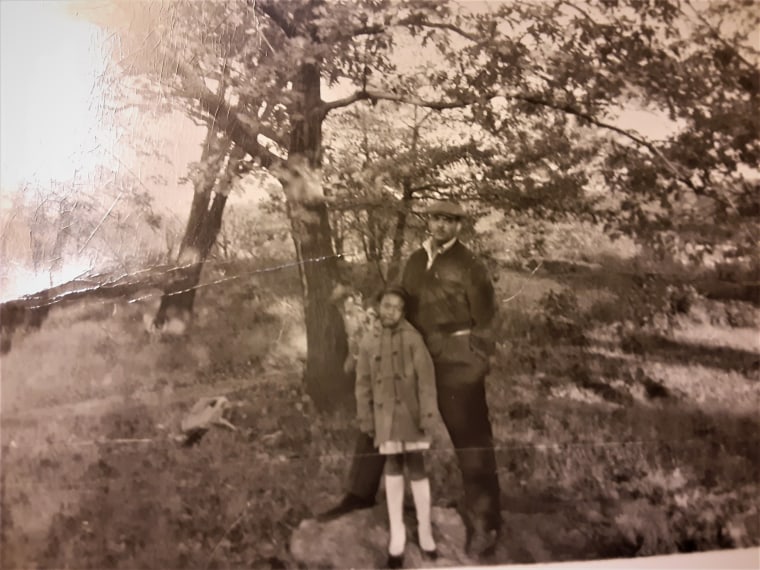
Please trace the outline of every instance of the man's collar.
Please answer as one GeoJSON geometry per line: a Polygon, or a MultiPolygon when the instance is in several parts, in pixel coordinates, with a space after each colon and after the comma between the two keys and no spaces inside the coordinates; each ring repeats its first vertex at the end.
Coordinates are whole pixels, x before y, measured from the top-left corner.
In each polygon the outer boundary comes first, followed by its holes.
{"type": "Polygon", "coordinates": [[[427,239],[423,243],[423,247],[427,253],[428,260],[427,263],[427,268],[430,269],[435,258],[438,255],[447,251],[458,241],[458,236],[456,236],[436,249],[434,245],[432,237],[427,239]]]}

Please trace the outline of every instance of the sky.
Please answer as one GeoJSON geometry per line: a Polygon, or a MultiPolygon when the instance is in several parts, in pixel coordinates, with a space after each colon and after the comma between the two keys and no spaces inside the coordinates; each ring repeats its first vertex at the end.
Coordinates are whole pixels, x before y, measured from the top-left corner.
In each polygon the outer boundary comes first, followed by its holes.
{"type": "Polygon", "coordinates": [[[24,182],[37,183],[44,187],[49,181],[92,180],[98,166],[121,171],[139,180],[140,185],[152,189],[157,209],[170,211],[179,216],[185,215],[192,197],[192,189],[179,181],[187,172],[187,163],[199,157],[202,135],[189,120],[173,116],[145,121],[132,117],[120,126],[111,120],[104,120],[103,107],[109,92],[98,82],[107,63],[106,32],[68,9],[66,0],[0,0],[0,205],[9,203],[9,198],[24,182]],[[127,143],[129,138],[142,133],[159,140],[161,149],[170,160],[152,160],[136,156],[127,143]],[[155,183],[152,175],[161,175],[165,183],[155,183]]]}
{"type": "Polygon", "coordinates": [[[104,67],[104,54],[99,50],[103,35],[96,27],[66,15],[64,2],[54,0],[43,2],[16,0],[1,0],[0,6],[0,186],[4,194],[26,180],[67,180],[76,175],[87,176],[97,164],[107,159],[114,142],[113,135],[100,125],[99,110],[102,94],[94,83],[104,67]]]}
{"type": "MultiPolygon", "coordinates": [[[[14,198],[25,184],[46,191],[51,180],[64,183],[73,182],[94,192],[98,187],[97,173],[99,166],[131,176],[142,189],[148,188],[154,198],[154,209],[182,220],[186,217],[192,197],[192,188],[179,180],[187,171],[187,163],[199,157],[201,139],[189,121],[170,117],[150,122],[131,118],[120,126],[102,115],[107,94],[99,82],[108,60],[105,31],[68,10],[66,0],[0,0],[0,212],[5,223],[11,224],[16,217],[12,208],[14,198]],[[162,139],[161,148],[172,160],[147,160],[130,151],[128,141],[131,135],[143,133],[162,139]],[[156,183],[151,175],[162,175],[166,182],[156,183]]],[[[0,263],[0,301],[68,281],[92,267],[92,251],[85,251],[77,258],[68,259],[56,270],[34,270],[13,258],[0,263]]],[[[3,234],[2,251],[24,260],[28,257],[28,237],[11,230],[3,234]]],[[[106,216],[110,204],[104,202],[102,215],[106,216]]]]}

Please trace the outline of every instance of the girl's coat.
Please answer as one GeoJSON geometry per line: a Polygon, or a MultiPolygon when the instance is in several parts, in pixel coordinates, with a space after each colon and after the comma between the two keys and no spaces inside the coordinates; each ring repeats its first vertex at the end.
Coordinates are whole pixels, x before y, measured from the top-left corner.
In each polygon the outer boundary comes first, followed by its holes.
{"type": "Polygon", "coordinates": [[[437,401],[434,365],[420,333],[407,320],[402,320],[397,327],[391,329],[381,328],[368,334],[361,343],[357,365],[357,374],[355,387],[359,428],[366,433],[373,434],[376,447],[387,441],[401,441],[408,442],[429,440],[430,427],[437,412],[437,401]]]}

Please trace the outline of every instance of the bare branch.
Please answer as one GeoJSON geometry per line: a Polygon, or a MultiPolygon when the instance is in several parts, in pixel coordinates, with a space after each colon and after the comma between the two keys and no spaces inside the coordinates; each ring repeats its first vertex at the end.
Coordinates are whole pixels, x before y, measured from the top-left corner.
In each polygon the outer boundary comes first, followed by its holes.
{"type": "Polygon", "coordinates": [[[340,35],[336,39],[339,41],[344,41],[356,37],[366,35],[377,35],[385,32],[389,29],[387,25],[376,25],[372,26],[363,26],[356,28],[345,34],[340,35]]]}
{"type": "Polygon", "coordinates": [[[80,256],[87,247],[92,239],[101,227],[106,220],[110,215],[113,210],[122,196],[125,190],[121,190],[116,197],[108,209],[80,248],[78,253],[80,256]]]}

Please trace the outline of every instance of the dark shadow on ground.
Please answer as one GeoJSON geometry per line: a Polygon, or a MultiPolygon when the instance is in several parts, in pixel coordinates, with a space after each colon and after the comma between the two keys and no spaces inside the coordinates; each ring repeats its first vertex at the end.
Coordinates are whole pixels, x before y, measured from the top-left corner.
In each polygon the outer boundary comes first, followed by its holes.
{"type": "Polygon", "coordinates": [[[731,347],[680,342],[659,334],[637,334],[626,336],[620,346],[624,351],[663,362],[685,365],[697,365],[714,368],[721,370],[739,372],[757,380],[760,369],[760,353],[743,350],[731,347]]]}
{"type": "Polygon", "coordinates": [[[636,545],[631,543],[615,528],[614,519],[616,505],[597,502],[564,500],[556,496],[551,496],[551,491],[535,493],[516,493],[508,490],[502,497],[505,530],[499,563],[527,564],[610,558],[626,558],[636,555],[636,545]]]}

